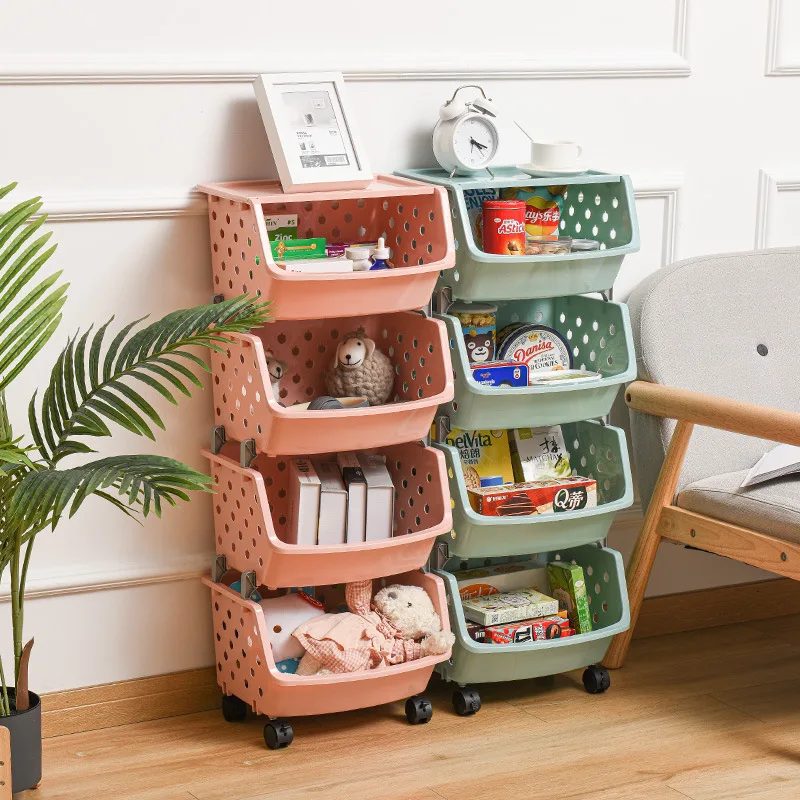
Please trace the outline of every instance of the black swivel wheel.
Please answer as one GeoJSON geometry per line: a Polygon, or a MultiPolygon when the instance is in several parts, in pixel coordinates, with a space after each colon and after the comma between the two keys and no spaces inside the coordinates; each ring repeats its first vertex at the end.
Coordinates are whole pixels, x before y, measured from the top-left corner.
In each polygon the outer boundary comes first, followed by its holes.
{"type": "Polygon", "coordinates": [[[481,700],[478,692],[474,689],[470,687],[463,687],[455,690],[452,696],[452,704],[455,711],[458,715],[463,717],[475,714],[481,707],[481,700]]]}
{"type": "Polygon", "coordinates": [[[605,668],[599,666],[591,665],[584,671],[582,680],[585,690],[590,694],[597,694],[604,693],[610,686],[610,676],[608,672],[605,668]]]}
{"type": "Polygon", "coordinates": [[[228,722],[240,722],[245,720],[247,712],[247,704],[239,698],[233,695],[223,695],[222,700],[222,711],[224,719],[228,722]]]}
{"type": "Polygon", "coordinates": [[[293,742],[293,730],[291,726],[288,722],[281,720],[272,720],[264,726],[264,737],[267,747],[272,750],[282,749],[287,747],[293,742]]]}
{"type": "Polygon", "coordinates": [[[426,723],[431,719],[433,711],[432,705],[428,699],[420,695],[416,695],[407,700],[405,706],[405,712],[408,722],[413,725],[422,724],[426,723]]]}

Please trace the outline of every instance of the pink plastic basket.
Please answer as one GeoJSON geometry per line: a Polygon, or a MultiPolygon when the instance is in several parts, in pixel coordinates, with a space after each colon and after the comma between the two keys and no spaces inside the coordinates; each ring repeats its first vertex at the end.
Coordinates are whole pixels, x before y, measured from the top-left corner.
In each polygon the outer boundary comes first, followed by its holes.
{"type": "Polygon", "coordinates": [[[226,353],[211,353],[216,424],[224,426],[228,437],[240,441],[254,438],[257,450],[270,455],[311,454],[365,449],[421,439],[428,434],[437,406],[453,399],[453,379],[445,324],[413,312],[369,316],[354,320],[346,318],[275,322],[252,334],[232,336],[226,353]],[[290,406],[327,393],[323,374],[335,356],[337,344],[343,335],[360,325],[395,365],[396,376],[393,396],[386,405],[330,411],[295,411],[290,406]],[[280,398],[274,397],[264,351],[269,348],[276,358],[286,361],[288,368],[280,383],[280,398]]]}
{"type": "Polygon", "coordinates": [[[440,452],[417,443],[402,444],[374,451],[384,455],[396,489],[395,512],[395,537],[386,540],[330,546],[305,547],[286,543],[280,539],[286,527],[288,472],[283,458],[259,455],[249,468],[243,468],[227,454],[236,448],[231,442],[220,454],[204,453],[211,461],[216,488],[215,504],[215,552],[226,556],[228,569],[255,572],[257,583],[271,588],[308,586],[332,582],[339,583],[384,576],[420,568],[427,561],[435,536],[451,531],[451,511],[444,458],[440,452]]]}
{"type": "Polygon", "coordinates": [[[284,195],[277,181],[202,184],[197,187],[208,195],[214,291],[229,298],[250,292],[274,303],[274,316],[279,319],[311,319],[329,316],[353,316],[423,308],[428,302],[440,271],[455,266],[450,209],[445,189],[394,176],[379,176],[365,189],[284,195]],[[263,215],[297,213],[299,237],[324,237],[330,242],[372,242],[383,236],[392,249],[393,270],[344,274],[308,274],[288,272],[273,261],[263,215]]]}
{"type": "MultiPolygon", "coordinates": [[[[275,717],[315,715],[375,706],[409,697],[423,691],[436,664],[449,658],[450,652],[376,670],[320,676],[299,676],[278,672],[269,644],[264,613],[260,605],[241,596],[224,585],[215,583],[207,577],[202,580],[211,588],[217,671],[218,682],[225,694],[234,695],[250,705],[255,713],[275,717]]],[[[413,571],[374,581],[374,590],[393,582],[421,586],[428,592],[446,630],[450,629],[443,581],[436,575],[413,571]]],[[[317,587],[317,596],[325,595],[325,606],[332,609],[343,595],[333,587],[317,587]]]]}

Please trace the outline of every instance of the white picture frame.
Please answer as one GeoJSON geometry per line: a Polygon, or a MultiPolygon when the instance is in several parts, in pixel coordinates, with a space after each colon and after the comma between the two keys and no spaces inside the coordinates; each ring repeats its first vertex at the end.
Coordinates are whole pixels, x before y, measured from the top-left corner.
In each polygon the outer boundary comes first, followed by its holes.
{"type": "Polygon", "coordinates": [[[254,89],[283,190],[287,194],[328,189],[363,189],[375,178],[369,168],[364,148],[353,120],[342,74],[338,72],[318,73],[276,73],[259,75],[254,82],[254,89]]]}

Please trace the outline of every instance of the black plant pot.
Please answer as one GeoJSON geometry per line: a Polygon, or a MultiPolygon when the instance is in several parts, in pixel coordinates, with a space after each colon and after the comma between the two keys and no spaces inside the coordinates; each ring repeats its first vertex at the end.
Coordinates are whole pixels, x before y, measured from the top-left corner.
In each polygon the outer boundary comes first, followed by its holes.
{"type": "MultiPolygon", "coordinates": [[[[41,782],[42,771],[41,702],[39,696],[29,691],[29,708],[21,712],[12,711],[11,716],[0,716],[0,725],[10,730],[11,746],[12,790],[14,794],[37,786],[41,782]]],[[[14,689],[8,688],[12,710],[14,707],[14,689]]]]}

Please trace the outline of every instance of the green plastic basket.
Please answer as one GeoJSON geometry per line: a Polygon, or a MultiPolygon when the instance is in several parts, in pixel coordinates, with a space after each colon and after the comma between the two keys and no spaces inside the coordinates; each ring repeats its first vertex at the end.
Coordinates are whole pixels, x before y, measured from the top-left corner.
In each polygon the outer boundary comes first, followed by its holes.
{"type": "Polygon", "coordinates": [[[506,300],[522,297],[534,298],[576,294],[605,290],[613,285],[626,254],[639,251],[640,241],[632,184],[627,176],[590,171],[580,176],[552,178],[533,178],[514,168],[493,168],[494,176],[449,177],[442,169],[423,169],[402,171],[397,174],[447,187],[450,200],[456,249],[456,269],[442,272],[437,288],[449,287],[453,298],[467,300],[506,300]],[[477,245],[469,220],[464,190],[541,186],[550,186],[555,184],[568,186],[560,228],[560,235],[599,240],[602,249],[590,252],[515,257],[483,252],[477,245]]]}
{"type": "Polygon", "coordinates": [[[498,330],[510,322],[528,321],[554,328],[566,338],[572,348],[575,366],[599,372],[604,376],[601,381],[593,383],[563,383],[540,386],[516,387],[490,387],[479,384],[473,379],[459,319],[449,315],[439,315],[447,327],[455,380],[454,400],[439,407],[439,414],[449,417],[451,426],[469,430],[482,429],[531,427],[603,417],[609,413],[620,385],[636,379],[636,366],[628,308],[624,305],[592,297],[572,296],[556,298],[499,302],[497,318],[498,330]]]}
{"type": "MultiPolygon", "coordinates": [[[[468,635],[455,577],[446,570],[435,570],[445,581],[451,625],[456,638],[451,658],[435,667],[444,679],[461,685],[526,679],[565,672],[595,664],[602,660],[613,636],[627,629],[630,623],[629,607],[622,558],[617,551],[592,545],[585,545],[577,548],[556,550],[534,556],[532,566],[545,566],[548,562],[560,559],[572,561],[583,566],[594,626],[592,632],[559,639],[518,644],[488,644],[475,642],[468,635]]],[[[459,568],[485,565],[482,561],[457,565],[459,568]]]]}
{"type": "Polygon", "coordinates": [[[602,540],[606,537],[616,512],[631,506],[633,502],[633,490],[628,452],[624,433],[621,429],[592,421],[563,424],[562,430],[573,471],[597,481],[597,507],[577,511],[509,518],[484,516],[471,509],[462,466],[457,449],[447,444],[434,444],[445,454],[451,496],[453,500],[453,531],[439,538],[446,543],[450,555],[465,559],[495,557],[572,547],[602,540]]]}

